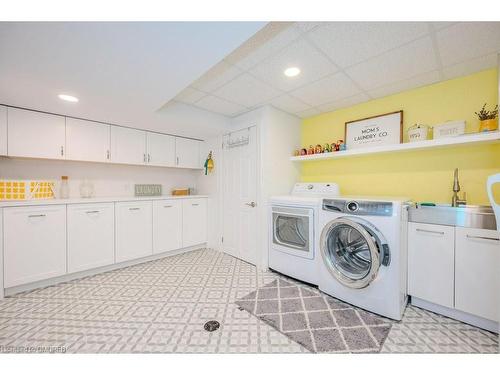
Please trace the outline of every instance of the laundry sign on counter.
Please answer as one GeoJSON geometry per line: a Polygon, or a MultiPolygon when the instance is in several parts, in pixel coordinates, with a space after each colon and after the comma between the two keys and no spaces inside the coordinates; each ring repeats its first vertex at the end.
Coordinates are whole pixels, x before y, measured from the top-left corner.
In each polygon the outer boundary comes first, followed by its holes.
{"type": "Polygon", "coordinates": [[[345,123],[345,138],[347,150],[370,147],[398,144],[402,142],[403,110],[370,117],[345,123]]]}

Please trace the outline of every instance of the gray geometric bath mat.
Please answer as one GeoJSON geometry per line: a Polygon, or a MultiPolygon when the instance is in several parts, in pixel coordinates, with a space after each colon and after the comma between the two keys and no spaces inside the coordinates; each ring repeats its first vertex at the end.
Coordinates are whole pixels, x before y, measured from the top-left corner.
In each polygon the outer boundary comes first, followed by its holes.
{"type": "Polygon", "coordinates": [[[349,353],[378,353],[388,335],[391,328],[390,320],[360,309],[324,294],[317,289],[293,280],[280,278],[236,301],[239,307],[249,312],[312,352],[349,353]]]}

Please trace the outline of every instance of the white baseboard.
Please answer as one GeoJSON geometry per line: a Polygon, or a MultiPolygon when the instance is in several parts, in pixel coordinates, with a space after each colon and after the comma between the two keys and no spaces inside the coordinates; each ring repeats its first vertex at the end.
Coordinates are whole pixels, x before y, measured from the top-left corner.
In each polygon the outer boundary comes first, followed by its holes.
{"type": "Polygon", "coordinates": [[[15,294],[36,289],[41,288],[90,276],[105,272],[123,268],[155,260],[180,254],[200,249],[206,248],[206,244],[198,245],[180,249],[152,255],[147,257],[118,263],[93,269],[64,275],[48,279],[17,286],[4,289],[4,296],[11,296],[15,294]]]}
{"type": "Polygon", "coordinates": [[[455,319],[480,328],[496,333],[499,333],[499,322],[494,321],[480,317],[458,310],[446,307],[429,302],[415,297],[411,297],[411,304],[415,306],[455,319]]]}

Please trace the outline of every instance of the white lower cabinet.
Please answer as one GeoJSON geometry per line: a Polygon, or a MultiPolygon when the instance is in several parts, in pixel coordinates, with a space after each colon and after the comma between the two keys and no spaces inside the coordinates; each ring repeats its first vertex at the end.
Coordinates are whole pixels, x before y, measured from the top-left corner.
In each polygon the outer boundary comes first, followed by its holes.
{"type": "Polygon", "coordinates": [[[179,249],[183,247],[182,238],[182,201],[178,200],[162,200],[153,202],[153,254],[179,249]]]}
{"type": "Polygon", "coordinates": [[[455,308],[465,312],[495,321],[499,319],[500,294],[499,290],[500,282],[499,270],[500,260],[500,233],[493,230],[462,228],[456,227],[456,247],[455,302],[455,308]]]}
{"type": "Polygon", "coordinates": [[[409,295],[434,303],[447,307],[454,307],[454,254],[455,228],[450,226],[417,223],[409,222],[408,227],[408,291],[409,295]]]}
{"type": "Polygon", "coordinates": [[[116,242],[116,262],[122,262],[152,255],[152,201],[131,201],[129,202],[120,202],[115,204],[115,216],[116,230],[115,234],[116,242]]]}
{"type": "Polygon", "coordinates": [[[81,204],[69,205],[67,211],[67,237],[68,273],[78,272],[112,264],[114,263],[114,203],[104,203],[102,204],[81,204]]]}
{"type": "Polygon", "coordinates": [[[66,273],[66,205],[51,205],[40,207],[13,207],[4,209],[4,287],[11,287],[63,275],[66,273]]]}
{"type": "Polygon", "coordinates": [[[207,242],[207,199],[187,199],[182,201],[182,225],[183,247],[198,245],[207,242]]]}

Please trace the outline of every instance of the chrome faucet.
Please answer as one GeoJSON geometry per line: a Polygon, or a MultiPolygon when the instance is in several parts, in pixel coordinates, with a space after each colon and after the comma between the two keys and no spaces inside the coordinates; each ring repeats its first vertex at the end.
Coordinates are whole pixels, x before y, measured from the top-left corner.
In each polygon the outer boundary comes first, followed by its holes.
{"type": "Polygon", "coordinates": [[[454,171],[454,172],[453,193],[451,206],[453,207],[457,207],[460,205],[466,205],[466,194],[465,191],[463,195],[463,199],[459,198],[458,194],[460,191],[460,187],[458,175],[458,169],[457,167],[454,171]]]}

